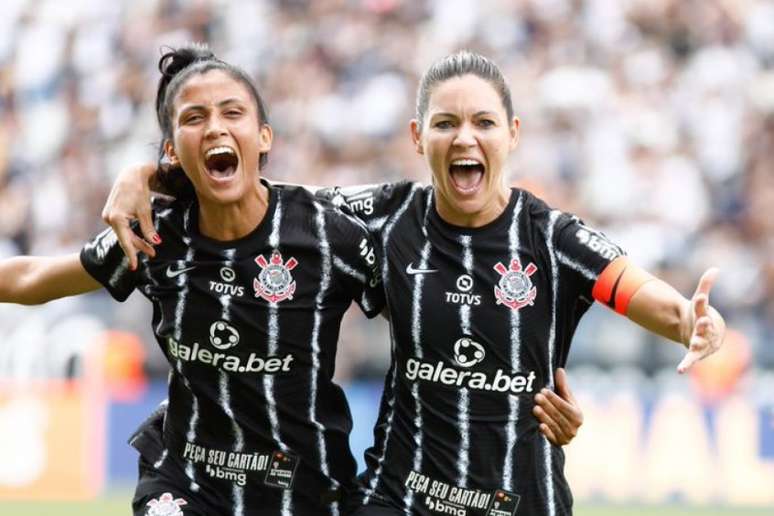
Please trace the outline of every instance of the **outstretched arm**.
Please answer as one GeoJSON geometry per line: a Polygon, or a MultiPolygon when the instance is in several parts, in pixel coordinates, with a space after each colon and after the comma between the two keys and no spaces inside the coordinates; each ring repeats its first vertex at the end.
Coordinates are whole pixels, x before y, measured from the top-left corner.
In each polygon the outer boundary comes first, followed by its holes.
{"type": "Polygon", "coordinates": [[[78,253],[66,256],[52,257],[40,257],[22,256],[0,261],[0,302],[13,303],[28,305],[42,304],[55,299],[80,294],[99,289],[101,285],[89,275],[82,265],[78,253]]]}
{"type": "Polygon", "coordinates": [[[709,303],[709,294],[718,274],[718,269],[712,267],[703,274],[691,299],[686,299],[668,284],[660,280],[648,281],[634,294],[628,307],[627,316],[633,321],[645,328],[667,338],[683,344],[687,349],[687,353],[677,367],[678,372],[683,373],[695,363],[718,350],[723,342],[726,326],[722,317],[709,303]]]}
{"type": "Polygon", "coordinates": [[[555,372],[556,392],[546,388],[542,389],[535,397],[535,405],[533,409],[533,413],[540,423],[539,429],[554,445],[561,446],[570,443],[577,434],[578,430],[583,423],[583,414],[569,387],[565,370],[559,367],[555,372]]]}
{"type": "Polygon", "coordinates": [[[623,257],[619,257],[604,269],[595,283],[592,293],[595,299],[627,317],[646,329],[684,345],[689,350],[678,366],[678,372],[683,373],[696,362],[718,350],[723,341],[726,327],[722,316],[709,305],[709,294],[719,271],[713,267],[703,274],[691,299],[686,299],[670,285],[652,276],[623,257]]]}

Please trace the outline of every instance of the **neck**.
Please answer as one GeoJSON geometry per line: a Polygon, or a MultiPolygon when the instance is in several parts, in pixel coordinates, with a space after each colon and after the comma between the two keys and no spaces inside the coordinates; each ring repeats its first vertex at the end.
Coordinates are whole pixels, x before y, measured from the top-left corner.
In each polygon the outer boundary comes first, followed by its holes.
{"type": "Polygon", "coordinates": [[[214,203],[199,199],[199,230],[202,235],[217,241],[231,241],[244,237],[254,230],[262,221],[268,209],[269,201],[269,192],[266,186],[257,181],[254,189],[237,202],[226,204],[214,203]]]}
{"type": "Polygon", "coordinates": [[[478,211],[467,212],[459,208],[455,209],[453,204],[443,197],[438,189],[434,189],[435,202],[438,215],[446,222],[455,226],[470,228],[475,228],[484,226],[490,223],[499,217],[507,207],[510,200],[511,190],[507,188],[503,188],[478,211]]]}

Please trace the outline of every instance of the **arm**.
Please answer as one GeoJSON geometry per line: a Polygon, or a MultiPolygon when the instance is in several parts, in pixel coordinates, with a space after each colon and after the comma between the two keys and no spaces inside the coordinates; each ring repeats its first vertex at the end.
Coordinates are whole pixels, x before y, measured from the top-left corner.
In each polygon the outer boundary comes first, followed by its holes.
{"type": "Polygon", "coordinates": [[[583,414],[569,387],[566,374],[564,369],[558,368],[555,375],[556,392],[545,388],[535,396],[535,405],[532,412],[540,422],[539,429],[554,445],[561,446],[568,444],[577,434],[578,430],[583,423],[583,414]]]}
{"type": "Polygon", "coordinates": [[[99,289],[101,285],[95,279],[91,277],[81,264],[78,254],[56,257],[35,257],[25,256],[11,258],[0,262],[0,302],[15,303],[27,305],[42,304],[55,299],[80,294],[99,289]]]}
{"type": "Polygon", "coordinates": [[[718,269],[712,267],[703,274],[691,300],[686,299],[668,284],[660,280],[646,281],[632,296],[626,314],[628,318],[648,330],[684,345],[688,351],[676,369],[682,374],[695,363],[718,350],[723,342],[726,326],[721,315],[709,305],[709,293],[718,273],[718,269]]]}
{"type": "Polygon", "coordinates": [[[115,181],[102,212],[102,219],[112,227],[116,234],[120,245],[129,260],[130,270],[137,270],[137,253],[140,251],[151,257],[155,257],[155,251],[150,243],[158,244],[162,242],[155,230],[151,215],[150,190],[149,183],[156,170],[156,164],[145,164],[123,170],[115,181]],[[143,238],[138,237],[129,225],[134,220],[138,220],[143,238]]]}

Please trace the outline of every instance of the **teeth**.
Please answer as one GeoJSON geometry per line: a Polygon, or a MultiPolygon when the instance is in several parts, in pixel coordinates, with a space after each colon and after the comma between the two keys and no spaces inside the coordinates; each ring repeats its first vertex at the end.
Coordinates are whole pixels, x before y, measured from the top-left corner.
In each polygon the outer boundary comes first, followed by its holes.
{"type": "Polygon", "coordinates": [[[206,159],[210,157],[217,154],[235,154],[235,151],[229,147],[224,146],[220,146],[208,150],[205,155],[206,159]]]}
{"type": "Polygon", "coordinates": [[[472,166],[479,165],[481,164],[477,161],[472,159],[459,159],[452,161],[451,165],[460,166],[472,166]]]}

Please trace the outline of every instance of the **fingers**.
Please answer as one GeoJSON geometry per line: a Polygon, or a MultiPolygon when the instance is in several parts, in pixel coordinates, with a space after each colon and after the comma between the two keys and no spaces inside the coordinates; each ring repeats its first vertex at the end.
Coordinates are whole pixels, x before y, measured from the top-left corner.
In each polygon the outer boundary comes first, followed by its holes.
{"type": "Polygon", "coordinates": [[[533,413],[543,426],[544,424],[550,432],[543,432],[555,445],[563,445],[568,443],[577,435],[577,431],[582,422],[582,415],[577,407],[565,401],[555,393],[547,389],[543,389],[540,393],[535,396],[535,405],[533,409],[533,413]]]}
{"type": "Polygon", "coordinates": [[[539,428],[540,432],[547,437],[550,442],[558,446],[562,446],[568,443],[566,442],[561,442],[558,440],[556,435],[547,424],[540,423],[539,428]]]}
{"type": "Polygon", "coordinates": [[[135,234],[132,234],[132,238],[133,244],[136,249],[150,257],[155,257],[156,252],[152,245],[146,241],[135,234]]]}
{"type": "Polygon", "coordinates": [[[677,368],[678,373],[683,374],[689,369],[698,361],[704,356],[696,351],[689,351],[678,365],[677,368]]]}
{"type": "Polygon", "coordinates": [[[707,315],[709,302],[709,293],[715,282],[719,272],[718,268],[713,267],[704,272],[704,273],[700,279],[692,300],[694,314],[696,318],[707,315]]]}
{"type": "Polygon", "coordinates": [[[155,229],[152,219],[152,213],[149,207],[147,207],[138,213],[138,219],[142,235],[145,239],[146,242],[151,242],[154,244],[161,244],[161,239],[155,229]]]}

